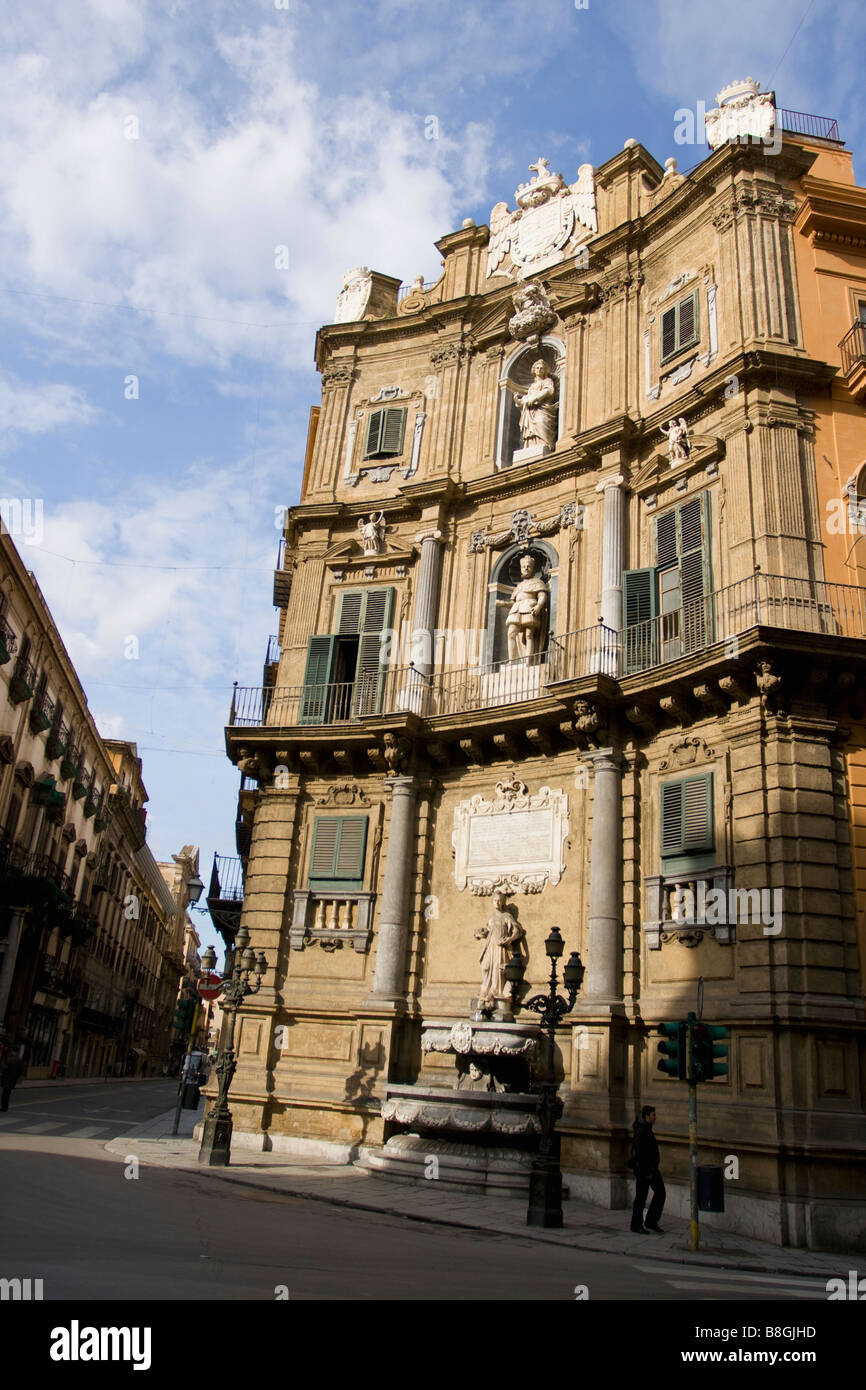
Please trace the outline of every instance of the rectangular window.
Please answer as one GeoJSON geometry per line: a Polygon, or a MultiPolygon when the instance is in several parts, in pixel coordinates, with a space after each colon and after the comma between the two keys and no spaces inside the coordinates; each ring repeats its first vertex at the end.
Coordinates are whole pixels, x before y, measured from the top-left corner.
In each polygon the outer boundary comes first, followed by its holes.
{"type": "Polygon", "coordinates": [[[661,320],[660,360],[662,365],[682,352],[697,345],[700,340],[699,290],[696,290],[662,313],[661,320]]]}
{"type": "Polygon", "coordinates": [[[707,491],[680,506],[655,518],[654,529],[655,567],[625,572],[623,578],[623,617],[624,665],[626,675],[659,663],[671,661],[707,645],[713,640],[712,581],[710,558],[710,499],[707,491]]]}
{"type": "Polygon", "coordinates": [[[372,411],[367,420],[364,454],[365,459],[402,456],[405,430],[406,412],[405,407],[387,407],[372,411]]]}
{"type": "Polygon", "coordinates": [[[381,712],[386,667],[382,661],[383,642],[392,620],[395,592],[392,587],[341,592],[335,633],[310,637],[299,719],[300,724],[321,724],[353,720],[381,712]]]}
{"type": "Polygon", "coordinates": [[[367,816],[347,816],[343,817],[315,817],[308,880],[309,887],[316,889],[360,890],[363,886],[366,845],[369,821],[367,816]]]}
{"type": "Polygon", "coordinates": [[[665,874],[700,870],[712,866],[715,854],[715,844],[713,820],[713,777],[711,773],[706,773],[662,784],[660,791],[661,811],[661,841],[660,850],[665,874]]]}

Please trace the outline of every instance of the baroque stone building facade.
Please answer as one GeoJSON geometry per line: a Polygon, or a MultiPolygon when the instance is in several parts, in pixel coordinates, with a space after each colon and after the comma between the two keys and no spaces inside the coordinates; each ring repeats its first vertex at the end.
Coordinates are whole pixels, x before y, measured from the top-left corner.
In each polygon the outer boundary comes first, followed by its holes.
{"type": "MultiPolygon", "coordinates": [[[[177,899],[161,875],[146,840],[146,791],[135,744],[100,737],[71,661],[34,577],[26,568],[5,526],[0,527],[0,936],[0,1045],[24,1056],[28,1078],[156,1074],[169,1062],[174,1008],[183,962],[178,924],[187,902],[184,879],[177,899]]],[[[16,525],[13,505],[6,499],[2,509],[10,530],[16,525]]]]}
{"type": "MultiPolygon", "coordinates": [[[[627,1204],[625,1156],[636,1106],[654,1103],[674,1203],[687,1200],[687,1088],[657,1071],[657,1025],[695,1010],[700,980],[704,1020],[729,1027],[729,1073],[700,1088],[701,1160],[738,1157],[724,1221],[783,1243],[855,1247],[866,1238],[863,1106],[863,931],[854,887],[864,879],[861,669],[866,655],[866,590],[846,566],[825,505],[841,479],[855,476],[866,455],[861,409],[837,346],[850,326],[847,288],[835,338],[812,303],[818,276],[809,211],[858,226],[833,272],[866,297],[860,191],[833,122],[806,129],[748,81],[721,93],[708,157],[685,177],[632,140],[597,169],[584,165],[571,185],[540,159],[513,202],[441,239],[442,277],[401,295],[396,279],[357,267],[316,347],[323,401],[312,411],[301,502],[289,511],[274,590],[282,626],[261,687],[235,691],[226,746],[242,772],[243,920],[271,966],[260,993],[243,1007],[232,1096],[237,1142],[289,1149],[317,1143],[403,1173],[432,1151],[457,1181],[473,1121],[436,1120],[445,1089],[468,1084],[503,1095],[496,1068],[460,1069],[460,1052],[532,1049],[525,997],[548,978],[544,941],[553,924],[587,965],[584,986],[558,1034],[563,1164],[575,1193],[617,1208],[627,1204]],[[482,941],[502,924],[492,904],[505,905],[527,978],[513,1009],[482,941]],[[736,141],[718,132],[736,112],[736,141]]],[[[532,1133],[526,1118],[502,1124],[490,1142],[532,1133]]],[[[494,1187],[489,1153],[473,1180],[494,1187]]]]}

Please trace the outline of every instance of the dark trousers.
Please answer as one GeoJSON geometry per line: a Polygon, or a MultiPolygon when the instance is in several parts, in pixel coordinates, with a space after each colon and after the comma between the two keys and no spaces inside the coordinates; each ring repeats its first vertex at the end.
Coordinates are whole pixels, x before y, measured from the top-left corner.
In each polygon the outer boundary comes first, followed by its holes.
{"type": "Polygon", "coordinates": [[[8,1110],[9,1102],[12,1092],[12,1087],[2,1088],[0,1092],[0,1112],[4,1112],[8,1110]]]}
{"type": "Polygon", "coordinates": [[[652,1188],[653,1196],[647,1212],[646,1227],[657,1226],[665,1204],[666,1192],[664,1183],[659,1170],[650,1175],[637,1176],[635,1198],[633,1206],[631,1224],[633,1230],[641,1228],[643,1221],[643,1212],[648,1192],[652,1188]]]}

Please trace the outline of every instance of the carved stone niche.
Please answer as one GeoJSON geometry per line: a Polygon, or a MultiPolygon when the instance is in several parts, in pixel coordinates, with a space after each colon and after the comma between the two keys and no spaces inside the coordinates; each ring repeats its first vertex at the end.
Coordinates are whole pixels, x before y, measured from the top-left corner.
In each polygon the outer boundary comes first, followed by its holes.
{"type": "Polygon", "coordinates": [[[529,794],[526,784],[514,779],[497,783],[494,797],[489,800],[480,794],[460,803],[455,810],[452,843],[454,851],[456,884],[461,891],[468,887],[473,896],[490,896],[497,890],[509,893],[539,893],[548,884],[557,885],[564,871],[564,847],[569,831],[567,793],[543,786],[537,794],[529,794]]]}

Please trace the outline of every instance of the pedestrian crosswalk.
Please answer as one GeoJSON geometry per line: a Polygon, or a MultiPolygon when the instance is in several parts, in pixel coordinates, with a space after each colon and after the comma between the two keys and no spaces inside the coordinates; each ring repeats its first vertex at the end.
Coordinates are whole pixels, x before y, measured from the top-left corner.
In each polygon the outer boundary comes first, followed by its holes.
{"type": "Polygon", "coordinates": [[[106,1121],[98,1124],[82,1123],[82,1116],[53,1116],[49,1119],[40,1119],[32,1113],[0,1113],[0,1137],[5,1134],[43,1135],[58,1138],[80,1139],[113,1138],[130,1128],[127,1121],[106,1121]]]}
{"type": "Polygon", "coordinates": [[[689,1292],[694,1299],[703,1301],[751,1299],[783,1300],[791,1299],[826,1300],[826,1281],[819,1277],[774,1275],[770,1273],[725,1270],[708,1267],[661,1266],[656,1263],[635,1265],[638,1270],[663,1278],[666,1285],[672,1289],[689,1292]]]}

